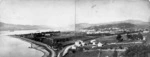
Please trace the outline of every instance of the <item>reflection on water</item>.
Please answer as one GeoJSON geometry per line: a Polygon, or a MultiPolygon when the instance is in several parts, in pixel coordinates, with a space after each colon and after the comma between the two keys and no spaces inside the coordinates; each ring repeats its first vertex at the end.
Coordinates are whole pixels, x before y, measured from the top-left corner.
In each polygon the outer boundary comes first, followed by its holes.
{"type": "Polygon", "coordinates": [[[30,48],[31,44],[27,42],[23,41],[19,39],[4,35],[1,34],[0,37],[0,57],[42,57],[43,53],[37,50],[28,48],[29,46],[30,48]]]}

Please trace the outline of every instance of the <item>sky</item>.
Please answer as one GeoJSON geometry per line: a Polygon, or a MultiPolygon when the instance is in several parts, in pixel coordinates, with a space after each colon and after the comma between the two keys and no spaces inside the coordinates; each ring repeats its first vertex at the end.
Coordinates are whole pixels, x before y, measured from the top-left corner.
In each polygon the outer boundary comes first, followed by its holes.
{"type": "Polygon", "coordinates": [[[146,21],[150,20],[150,5],[149,0],[0,0],[0,21],[2,22],[14,24],[33,25],[46,25],[52,27],[66,27],[74,24],[76,20],[76,23],[89,23],[93,24],[100,23],[106,23],[118,21],[129,20],[127,19],[137,20],[146,21]],[[76,5],[75,3],[76,1],[76,5]]]}
{"type": "Polygon", "coordinates": [[[46,25],[54,27],[59,27],[66,26],[70,24],[73,24],[75,19],[74,18],[74,9],[73,5],[75,5],[74,2],[75,1],[68,1],[70,0],[64,1],[60,1],[44,0],[3,0],[0,5],[0,20],[6,23],[18,24],[33,25],[46,25]]]}
{"type": "Polygon", "coordinates": [[[80,7],[77,8],[77,22],[82,23],[106,23],[118,21],[121,21],[129,19],[135,20],[148,21],[149,18],[150,20],[150,4],[148,0],[94,0],[96,1],[92,0],[84,1],[86,0],[81,0],[76,4],[80,7]]]}

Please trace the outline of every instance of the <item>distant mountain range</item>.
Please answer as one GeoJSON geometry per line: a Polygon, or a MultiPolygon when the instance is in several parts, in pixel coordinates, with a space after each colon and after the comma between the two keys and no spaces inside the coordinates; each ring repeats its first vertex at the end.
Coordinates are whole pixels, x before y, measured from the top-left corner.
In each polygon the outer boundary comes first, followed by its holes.
{"type": "MultiPolygon", "coordinates": [[[[150,27],[150,22],[146,22],[137,20],[124,20],[126,21],[112,22],[108,23],[94,24],[82,23],[76,24],[76,27],[75,27],[77,30],[88,29],[95,29],[96,30],[102,28],[116,27],[121,28],[146,28],[150,27]]],[[[51,28],[47,26],[35,25],[23,25],[9,24],[1,22],[0,23],[0,31],[7,31],[22,30],[33,30],[48,29],[53,29],[55,28],[51,28]]],[[[74,26],[71,26],[72,30],[74,27],[74,26]]]]}
{"type": "Polygon", "coordinates": [[[0,31],[8,31],[21,30],[32,30],[45,29],[52,29],[46,26],[34,25],[23,25],[9,24],[1,22],[0,22],[0,31]]]}
{"type": "Polygon", "coordinates": [[[112,22],[108,23],[96,24],[80,23],[76,25],[76,29],[78,30],[87,29],[93,29],[97,30],[101,28],[109,28],[113,27],[122,28],[148,28],[150,25],[150,23],[148,22],[141,21],[137,20],[124,20],[126,21],[112,22]]]}

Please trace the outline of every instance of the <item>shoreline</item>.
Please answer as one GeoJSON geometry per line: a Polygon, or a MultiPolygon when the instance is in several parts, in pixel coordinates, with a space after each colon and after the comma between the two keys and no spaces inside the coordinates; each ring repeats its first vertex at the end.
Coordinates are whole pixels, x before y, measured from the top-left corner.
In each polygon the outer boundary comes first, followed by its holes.
{"type": "MultiPolygon", "coordinates": [[[[51,48],[51,47],[46,44],[32,40],[27,38],[14,36],[10,35],[12,37],[17,38],[21,40],[26,41],[33,44],[43,47],[43,49],[44,49],[50,53],[48,54],[50,55],[46,56],[47,54],[43,56],[50,57],[56,57],[56,54],[54,50],[52,49],[51,48]]],[[[35,49],[39,49],[39,50],[44,52],[42,53],[48,53],[43,50],[41,50],[38,48],[35,49]]]]}
{"type": "Polygon", "coordinates": [[[35,44],[31,43],[31,47],[29,47],[29,48],[37,50],[43,52],[44,55],[41,57],[48,57],[49,56],[49,52],[42,47],[39,46],[35,44]]]}

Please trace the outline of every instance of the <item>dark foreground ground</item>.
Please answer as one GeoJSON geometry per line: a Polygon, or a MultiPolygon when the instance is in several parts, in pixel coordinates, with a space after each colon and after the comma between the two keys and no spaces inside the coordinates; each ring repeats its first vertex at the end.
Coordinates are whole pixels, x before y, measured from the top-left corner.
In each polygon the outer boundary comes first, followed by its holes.
{"type": "Polygon", "coordinates": [[[98,57],[99,55],[98,56],[99,52],[99,51],[86,52],[78,51],[75,53],[70,53],[63,57],[98,57]]]}
{"type": "MultiPolygon", "coordinates": [[[[112,51],[109,51],[101,52],[97,50],[96,51],[86,52],[81,51],[77,51],[74,53],[70,52],[66,55],[63,57],[107,57],[107,56],[111,57],[115,57],[115,54],[113,53],[117,53],[116,52],[112,51]]],[[[149,47],[144,46],[143,48],[143,43],[140,48],[140,45],[137,47],[132,46],[135,48],[131,50],[133,52],[130,52],[130,50],[127,52],[133,53],[131,54],[137,53],[137,54],[141,52],[149,53],[147,54],[149,55],[145,54],[148,56],[143,55],[142,57],[144,56],[145,57],[150,57],[150,44],[149,46],[150,42],[150,33],[146,33],[148,34],[144,34],[142,35],[146,36],[146,45],[147,43],[149,47]],[[139,47],[139,48],[138,49],[138,47],[139,47]],[[145,51],[146,50],[148,51],[145,51]]],[[[96,39],[99,40],[105,40],[109,42],[114,42],[117,40],[113,39],[116,37],[107,37],[103,39],[103,38],[96,39]]],[[[136,55],[132,57],[137,57],[141,55],[136,55]]],[[[118,51],[117,54],[118,53],[119,53],[118,51]]],[[[122,54],[124,54],[123,52],[122,54]]],[[[130,54],[129,53],[129,55],[130,55],[130,54]]]]}

